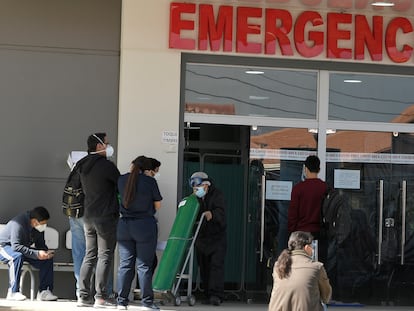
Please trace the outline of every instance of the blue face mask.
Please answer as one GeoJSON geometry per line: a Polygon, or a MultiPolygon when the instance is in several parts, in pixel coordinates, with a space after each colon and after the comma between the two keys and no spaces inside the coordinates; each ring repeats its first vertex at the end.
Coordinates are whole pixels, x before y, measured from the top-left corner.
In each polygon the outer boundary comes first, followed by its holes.
{"type": "Polygon", "coordinates": [[[197,191],[196,189],[195,195],[199,198],[201,198],[205,196],[206,192],[203,186],[201,187],[197,187],[197,191]]]}

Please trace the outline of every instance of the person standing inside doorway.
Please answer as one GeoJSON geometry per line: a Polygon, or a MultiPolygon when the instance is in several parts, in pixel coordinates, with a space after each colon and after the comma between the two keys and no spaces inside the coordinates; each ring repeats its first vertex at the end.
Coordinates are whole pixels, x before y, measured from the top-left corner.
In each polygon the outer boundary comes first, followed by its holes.
{"type": "MultiPolygon", "coordinates": [[[[321,214],[321,206],[327,187],[326,183],[319,178],[318,177],[320,169],[320,159],[314,155],[310,155],[305,160],[303,168],[303,172],[305,179],[294,186],[292,190],[290,205],[288,211],[288,229],[289,233],[299,231],[310,232],[315,240],[320,240],[321,214]]],[[[324,257],[322,254],[323,243],[319,243],[320,260],[323,261],[324,257]]]]}
{"type": "Polygon", "coordinates": [[[224,269],[227,244],[225,201],[222,192],[214,185],[205,172],[194,172],[190,179],[190,185],[193,189],[193,193],[197,196],[200,206],[200,216],[203,212],[205,217],[200,229],[195,243],[196,247],[196,256],[200,270],[201,278],[206,297],[201,303],[218,306],[224,301],[224,269]]]}
{"type": "Polygon", "coordinates": [[[111,270],[116,242],[116,229],[119,217],[119,205],[117,195],[117,180],[120,175],[119,171],[113,162],[107,159],[113,155],[113,147],[109,144],[106,133],[96,133],[89,136],[87,140],[88,150],[88,154],[83,161],[80,172],[82,187],[85,194],[84,206],[85,210],[83,217],[86,243],[86,249],[80,272],[80,289],[79,293],[78,306],[91,306],[93,302],[91,295],[91,278],[93,273],[95,273],[95,300],[93,306],[98,308],[115,307],[116,303],[108,299],[107,282],[111,270]]]}

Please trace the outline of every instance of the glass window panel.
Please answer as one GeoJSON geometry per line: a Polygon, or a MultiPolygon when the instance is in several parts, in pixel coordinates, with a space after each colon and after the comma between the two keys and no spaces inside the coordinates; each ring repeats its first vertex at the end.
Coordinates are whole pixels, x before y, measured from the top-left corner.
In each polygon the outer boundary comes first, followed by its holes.
{"type": "Polygon", "coordinates": [[[187,64],[185,84],[185,112],[196,113],[223,114],[230,115],[276,117],[289,118],[316,119],[317,83],[317,72],[311,71],[284,70],[268,68],[255,68],[232,66],[204,65],[196,64],[187,64]]]}
{"type": "Polygon", "coordinates": [[[412,123],[414,119],[414,77],[401,76],[381,75],[335,73],[330,75],[329,110],[329,120],[335,120],[356,121],[379,122],[408,123],[412,123]]]}

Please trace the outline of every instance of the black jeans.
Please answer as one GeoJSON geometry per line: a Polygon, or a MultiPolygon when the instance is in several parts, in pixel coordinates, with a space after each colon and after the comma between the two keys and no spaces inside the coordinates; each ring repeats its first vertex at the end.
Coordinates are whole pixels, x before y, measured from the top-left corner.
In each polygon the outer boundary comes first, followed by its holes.
{"type": "Polygon", "coordinates": [[[216,296],[223,300],[224,300],[224,269],[225,259],[227,244],[225,234],[222,238],[216,241],[214,245],[210,245],[208,249],[201,247],[196,247],[196,252],[197,260],[200,270],[200,274],[203,287],[205,291],[206,298],[210,298],[212,296],[216,296]]]}
{"type": "Polygon", "coordinates": [[[91,298],[90,287],[91,289],[91,277],[94,272],[95,274],[95,298],[107,298],[107,282],[113,261],[115,247],[117,238],[116,233],[118,218],[107,218],[103,219],[97,219],[92,221],[84,219],[84,227],[86,243],[86,249],[80,272],[80,289],[79,293],[81,298],[86,300],[91,298]]]}

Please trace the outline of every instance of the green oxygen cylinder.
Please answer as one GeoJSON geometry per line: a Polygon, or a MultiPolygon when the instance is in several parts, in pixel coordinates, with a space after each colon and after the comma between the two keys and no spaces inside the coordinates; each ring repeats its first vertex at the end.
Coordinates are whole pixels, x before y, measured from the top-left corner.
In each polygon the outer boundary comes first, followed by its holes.
{"type": "Polygon", "coordinates": [[[182,199],[178,206],[177,214],[170,232],[168,240],[153,279],[153,291],[166,292],[171,290],[175,279],[180,268],[182,268],[183,259],[190,244],[193,236],[193,228],[199,212],[199,203],[197,197],[193,194],[182,199]]]}

